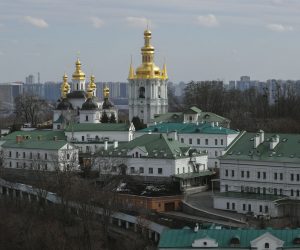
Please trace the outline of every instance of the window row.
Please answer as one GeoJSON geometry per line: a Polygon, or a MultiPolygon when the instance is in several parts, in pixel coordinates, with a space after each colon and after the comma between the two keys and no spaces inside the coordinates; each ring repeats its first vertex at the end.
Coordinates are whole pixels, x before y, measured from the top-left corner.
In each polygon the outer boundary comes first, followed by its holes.
{"type": "MultiPolygon", "coordinates": [[[[138,167],[140,168],[136,170],[135,167],[130,167],[130,173],[133,174],[144,174],[145,172],[145,168],[143,167],[138,167]]],[[[161,168],[157,168],[157,174],[158,174],[162,175],[163,173],[163,169],[161,168]]],[[[152,168],[148,168],[148,174],[154,174],[154,169],[152,168]]]]}
{"type": "MultiPolygon", "coordinates": [[[[16,153],[15,151],[15,158],[27,158],[32,159],[36,157],[37,159],[41,159],[42,155],[41,153],[38,153],[35,155],[31,152],[28,153],[24,152],[21,153],[17,151],[16,153]]],[[[9,151],[8,157],[11,158],[13,157],[12,151],[9,151]]],[[[46,152],[44,155],[44,159],[46,160],[48,159],[48,155],[46,152]]]]}
{"type": "MultiPolygon", "coordinates": [[[[269,211],[269,207],[267,205],[263,206],[264,205],[259,205],[259,212],[261,213],[265,212],[263,213],[268,213],[269,211]]],[[[242,210],[245,211],[252,212],[252,205],[250,204],[246,205],[248,204],[242,204],[242,210]]],[[[230,202],[227,202],[226,205],[226,209],[231,210],[236,210],[236,205],[233,201],[230,206],[230,202]]]]}
{"type": "MultiPolygon", "coordinates": [[[[257,173],[256,171],[256,178],[259,179],[263,179],[263,180],[267,179],[267,174],[266,172],[262,172],[258,171],[257,173]]],[[[276,180],[283,180],[284,178],[284,174],[282,173],[273,173],[273,179],[276,180]]],[[[226,169],[225,172],[225,177],[235,177],[235,170],[230,170],[226,169]]],[[[240,177],[243,178],[250,178],[250,171],[246,171],[242,170],[241,172],[240,170],[240,177]]],[[[290,181],[300,181],[300,174],[290,174],[290,181]]]]}
{"type": "MultiPolygon", "coordinates": [[[[33,163],[32,162],[28,164],[24,162],[23,163],[17,162],[16,163],[15,167],[18,168],[29,169],[33,170],[31,169],[40,170],[48,170],[48,165],[47,163],[43,164],[38,163],[33,166],[33,163]]],[[[9,165],[9,167],[12,168],[13,166],[12,162],[10,160],[9,165]]]]}
{"type": "MultiPolygon", "coordinates": [[[[193,139],[195,143],[195,144],[200,145],[201,145],[201,140],[200,138],[189,138],[188,141],[188,143],[192,145],[193,143],[193,139]]],[[[214,140],[214,145],[216,146],[220,145],[223,146],[224,144],[224,139],[219,139],[221,140],[215,139],[214,140]]],[[[209,145],[209,139],[202,139],[204,141],[204,145],[209,145]]],[[[185,142],[184,138],[181,138],[181,142],[184,143],[185,143],[185,142]]]]}

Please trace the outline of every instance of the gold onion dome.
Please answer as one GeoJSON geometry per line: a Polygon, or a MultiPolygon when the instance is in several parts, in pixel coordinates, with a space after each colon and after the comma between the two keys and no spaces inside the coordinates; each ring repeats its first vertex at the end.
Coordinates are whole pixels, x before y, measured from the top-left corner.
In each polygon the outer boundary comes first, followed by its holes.
{"type": "Polygon", "coordinates": [[[154,63],[154,51],[155,51],[154,47],[150,44],[151,36],[151,31],[147,28],[144,32],[144,45],[141,49],[142,59],[142,63],[136,70],[136,74],[134,74],[134,70],[132,64],[133,63],[131,63],[129,71],[128,79],[140,78],[145,79],[159,78],[160,79],[167,79],[166,74],[166,66],[164,66],[165,71],[161,71],[159,67],[154,63]]]}
{"type": "Polygon", "coordinates": [[[61,95],[63,98],[67,98],[66,97],[69,92],[70,88],[70,86],[67,81],[68,79],[67,75],[65,73],[63,77],[63,82],[61,86],[61,95]]]}
{"type": "Polygon", "coordinates": [[[106,85],[103,89],[103,96],[104,98],[108,98],[109,96],[110,91],[108,87],[106,85]]]}
{"type": "Polygon", "coordinates": [[[92,88],[90,89],[95,90],[96,88],[95,80],[95,76],[93,75],[91,75],[90,79],[89,88],[92,88]]]}
{"type": "Polygon", "coordinates": [[[79,57],[75,63],[76,69],[72,76],[74,80],[84,80],[85,78],[85,74],[81,69],[81,63],[79,59],[79,57]]]}

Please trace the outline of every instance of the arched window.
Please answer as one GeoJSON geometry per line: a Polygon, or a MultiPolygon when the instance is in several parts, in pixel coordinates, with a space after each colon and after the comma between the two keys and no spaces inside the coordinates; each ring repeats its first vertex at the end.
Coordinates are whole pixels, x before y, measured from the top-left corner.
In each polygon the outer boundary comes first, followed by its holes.
{"type": "Polygon", "coordinates": [[[145,88],[144,87],[140,87],[139,90],[139,98],[145,98],[145,88]]]}
{"type": "Polygon", "coordinates": [[[230,243],[231,246],[236,246],[240,245],[240,238],[237,236],[235,236],[231,238],[230,243]]]}
{"type": "Polygon", "coordinates": [[[265,249],[269,249],[269,243],[265,243],[265,249]]]}
{"type": "Polygon", "coordinates": [[[140,157],[139,156],[138,152],[134,153],[136,154],[136,158],[140,157]]]}

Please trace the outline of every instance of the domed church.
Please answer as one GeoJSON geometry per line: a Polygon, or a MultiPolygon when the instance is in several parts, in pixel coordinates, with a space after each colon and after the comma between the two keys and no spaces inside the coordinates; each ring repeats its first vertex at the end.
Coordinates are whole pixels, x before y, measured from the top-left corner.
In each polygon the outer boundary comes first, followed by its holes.
{"type": "Polygon", "coordinates": [[[90,123],[113,122],[118,122],[118,110],[109,99],[109,89],[106,85],[103,90],[103,94],[104,100],[101,102],[96,96],[96,91],[95,76],[91,75],[89,84],[86,87],[86,77],[81,68],[81,63],[78,58],[75,64],[76,69],[72,76],[72,81],[70,85],[68,82],[68,78],[66,74],[64,74],[61,89],[61,97],[58,101],[53,116],[53,129],[58,130],[64,129],[71,123],[90,123]]]}

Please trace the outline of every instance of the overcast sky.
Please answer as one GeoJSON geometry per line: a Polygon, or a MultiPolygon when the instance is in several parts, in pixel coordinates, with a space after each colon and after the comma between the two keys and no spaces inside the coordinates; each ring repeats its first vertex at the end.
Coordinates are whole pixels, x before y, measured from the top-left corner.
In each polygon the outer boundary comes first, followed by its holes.
{"type": "Polygon", "coordinates": [[[300,79],[300,0],[107,0],[0,0],[0,82],[15,81],[25,81],[25,75],[41,73],[41,82],[51,80],[60,81],[65,71],[71,77],[79,50],[84,72],[89,75],[93,72],[97,81],[126,81],[131,54],[135,68],[141,63],[140,49],[143,44],[143,31],[149,21],[152,32],[152,43],[156,49],[155,60],[157,65],[162,66],[165,57],[170,80],[174,82],[196,80],[222,79],[226,81],[237,79],[242,75],[250,75],[252,79],[265,80],[270,78],[291,79],[300,79]]]}

